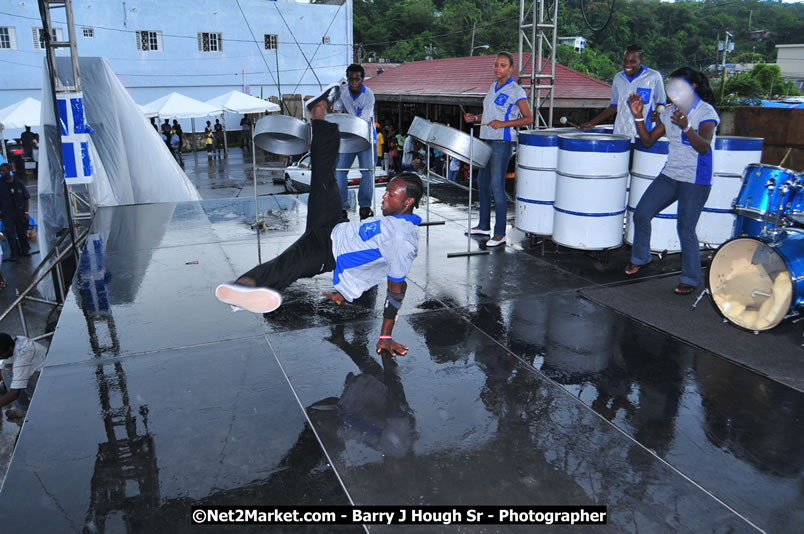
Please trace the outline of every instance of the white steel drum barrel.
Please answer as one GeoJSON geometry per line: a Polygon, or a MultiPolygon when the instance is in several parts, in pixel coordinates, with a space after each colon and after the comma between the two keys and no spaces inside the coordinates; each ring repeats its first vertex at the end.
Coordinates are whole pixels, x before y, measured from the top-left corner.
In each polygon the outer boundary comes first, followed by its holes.
{"type": "Polygon", "coordinates": [[[745,168],[749,165],[759,163],[762,156],[763,138],[728,136],[721,136],[714,139],[712,189],[700,216],[696,231],[699,241],[708,245],[719,246],[732,237],[735,217],[732,207],[740,192],[745,168]]]}
{"type": "Polygon", "coordinates": [[[600,250],[621,246],[623,238],[623,223],[630,151],[630,137],[602,134],[565,134],[559,136],[556,190],[554,213],[553,241],[566,247],[588,250],[600,250]]]}
{"type": "MultiPolygon", "coordinates": [[[[661,172],[666,162],[669,149],[669,140],[663,136],[650,147],[645,147],[638,138],[634,147],[634,155],[631,172],[631,178],[630,193],[628,203],[625,241],[629,244],[633,244],[634,236],[633,214],[644,193],[654,180],[661,172]]],[[[675,252],[680,250],[680,242],[677,232],[677,201],[658,213],[651,223],[651,233],[650,250],[654,252],[675,252]]]]}
{"type": "Polygon", "coordinates": [[[732,237],[735,217],[732,206],[740,191],[743,180],[741,175],[719,174],[714,174],[712,178],[712,187],[708,198],[702,211],[696,228],[696,232],[699,242],[718,247],[732,237]]]}
{"type": "Polygon", "coordinates": [[[552,235],[553,229],[556,171],[558,155],[558,135],[576,129],[572,128],[562,129],[531,130],[519,132],[518,139],[516,179],[516,219],[515,226],[522,231],[538,235],[552,235]]]}
{"type": "Polygon", "coordinates": [[[762,154],[763,138],[742,137],[732,136],[719,136],[715,138],[713,156],[713,174],[717,174],[736,175],[742,177],[745,167],[750,164],[761,162],[762,154]]]}

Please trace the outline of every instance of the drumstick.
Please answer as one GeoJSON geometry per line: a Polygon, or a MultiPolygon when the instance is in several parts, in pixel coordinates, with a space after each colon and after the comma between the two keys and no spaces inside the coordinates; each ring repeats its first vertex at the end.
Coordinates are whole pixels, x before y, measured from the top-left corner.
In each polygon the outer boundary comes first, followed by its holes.
{"type": "Polygon", "coordinates": [[[568,120],[567,116],[562,116],[559,121],[561,125],[566,124],[568,124],[573,127],[580,128],[580,126],[568,120]]]}
{"type": "Polygon", "coordinates": [[[789,147],[785,155],[781,161],[778,166],[783,166],[790,154],[792,150],[792,147],[789,147]]]}

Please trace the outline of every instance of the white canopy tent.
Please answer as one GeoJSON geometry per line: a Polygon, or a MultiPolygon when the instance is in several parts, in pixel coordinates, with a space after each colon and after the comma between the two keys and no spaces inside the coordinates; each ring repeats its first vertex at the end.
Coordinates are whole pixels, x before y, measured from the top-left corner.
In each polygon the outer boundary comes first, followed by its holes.
{"type": "Polygon", "coordinates": [[[41,118],[41,102],[30,97],[4,108],[0,110],[0,149],[5,159],[7,159],[5,152],[5,142],[2,133],[4,129],[19,128],[23,128],[26,126],[39,126],[41,118]]]}
{"type": "Polygon", "coordinates": [[[272,102],[251,96],[237,90],[233,90],[220,96],[207,101],[207,104],[230,112],[243,114],[280,111],[280,106],[272,102]]]}
{"type": "MultiPolygon", "coordinates": [[[[275,112],[280,110],[279,106],[269,101],[257,98],[236,90],[234,90],[207,101],[206,103],[214,107],[219,107],[224,111],[242,114],[268,112],[275,112]]],[[[221,116],[224,132],[225,151],[228,150],[228,143],[226,139],[226,133],[225,118],[222,111],[221,116]]]]}
{"type": "Polygon", "coordinates": [[[220,114],[223,110],[219,107],[215,107],[195,99],[188,97],[176,92],[167,95],[142,106],[143,112],[146,114],[156,113],[160,120],[164,118],[192,118],[220,114]]]}

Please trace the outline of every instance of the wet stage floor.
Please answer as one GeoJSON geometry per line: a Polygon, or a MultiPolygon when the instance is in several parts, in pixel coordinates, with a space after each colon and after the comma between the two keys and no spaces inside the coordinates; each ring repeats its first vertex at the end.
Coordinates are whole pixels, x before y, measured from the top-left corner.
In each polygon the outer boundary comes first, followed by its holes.
{"type": "MultiPolygon", "coordinates": [[[[408,277],[409,288],[393,337],[411,348],[407,357],[389,358],[375,354],[385,291],[371,290],[354,303],[338,307],[318,295],[331,287],[331,274],[297,282],[286,291],[283,307],[266,316],[233,311],[213,298],[214,288],[257,263],[253,198],[166,205],[145,205],[101,209],[66,304],[0,497],[2,532],[191,532],[190,506],[204,505],[606,505],[608,525],[558,529],[621,532],[795,532],[803,522],[804,393],[721,355],[707,351],[583,297],[579,291],[614,283],[620,265],[561,261],[533,250],[512,230],[508,245],[485,255],[447,259],[447,252],[466,250],[464,209],[434,199],[429,218],[446,224],[420,229],[420,252],[408,277]]],[[[259,199],[269,227],[259,240],[262,259],[273,257],[302,233],[307,196],[278,195],[259,199]]],[[[456,525],[429,528],[370,526],[371,531],[532,531],[534,527],[456,525]]],[[[364,531],[362,526],[299,527],[291,532],[364,531]]],[[[634,286],[672,273],[673,259],[634,286]]],[[[791,357],[798,357],[798,339],[790,334],[791,357]]],[[[272,530],[257,526],[230,529],[235,532],[272,530]]]]}

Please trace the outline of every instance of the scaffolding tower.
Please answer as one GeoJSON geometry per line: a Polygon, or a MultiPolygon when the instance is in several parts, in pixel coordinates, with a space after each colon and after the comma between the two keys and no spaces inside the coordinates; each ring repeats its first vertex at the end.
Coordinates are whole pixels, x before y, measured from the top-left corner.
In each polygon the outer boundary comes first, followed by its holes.
{"type": "Polygon", "coordinates": [[[529,88],[529,102],[534,115],[534,128],[549,128],[553,126],[554,95],[555,83],[555,60],[557,37],[558,0],[520,0],[518,82],[524,88],[529,88]],[[545,50],[549,51],[549,57],[545,58],[545,50]],[[529,52],[530,56],[526,59],[525,54],[529,52]]]}

